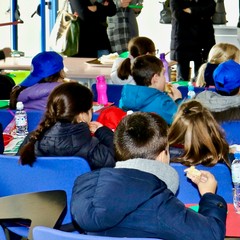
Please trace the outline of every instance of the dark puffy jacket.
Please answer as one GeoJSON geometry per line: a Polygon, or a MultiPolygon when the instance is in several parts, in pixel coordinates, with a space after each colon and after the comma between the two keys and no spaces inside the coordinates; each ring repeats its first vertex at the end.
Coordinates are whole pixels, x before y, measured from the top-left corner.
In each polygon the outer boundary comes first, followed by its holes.
{"type": "Polygon", "coordinates": [[[214,29],[212,22],[212,17],[215,12],[215,8],[216,4],[214,0],[170,0],[170,6],[172,13],[172,22],[171,45],[171,59],[176,61],[183,60],[187,57],[190,57],[195,54],[200,53],[202,49],[206,56],[211,48],[215,43],[214,29]],[[183,12],[183,8],[191,8],[191,14],[183,12]]]}
{"type": "Polygon", "coordinates": [[[102,169],[91,172],[78,177],[74,183],[71,205],[71,211],[74,221],[84,230],[90,234],[102,235],[105,236],[159,238],[167,239],[196,240],[201,240],[205,239],[212,240],[224,240],[227,209],[227,205],[223,198],[215,194],[207,193],[201,198],[199,205],[199,214],[185,207],[183,203],[179,201],[167,187],[165,183],[152,174],[133,169],[115,168],[102,168],[102,169]]]}
{"type": "MultiPolygon", "coordinates": [[[[113,138],[113,132],[109,128],[105,127],[101,127],[95,132],[95,136],[91,136],[91,133],[87,124],[82,122],[78,124],[64,123],[57,122],[55,125],[45,132],[41,140],[37,141],[35,145],[35,152],[36,156],[79,156],[85,158],[88,162],[92,170],[93,169],[97,169],[103,167],[114,167],[115,165],[114,155],[113,138]]],[[[30,133],[25,139],[20,148],[29,141],[30,133]]]]}

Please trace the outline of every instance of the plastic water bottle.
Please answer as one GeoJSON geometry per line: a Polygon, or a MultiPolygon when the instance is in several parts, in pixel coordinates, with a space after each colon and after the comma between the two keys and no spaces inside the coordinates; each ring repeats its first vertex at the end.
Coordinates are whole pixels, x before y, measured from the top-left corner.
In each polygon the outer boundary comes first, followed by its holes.
{"type": "Polygon", "coordinates": [[[193,99],[196,95],[196,94],[194,90],[194,85],[193,87],[192,82],[189,82],[188,85],[188,91],[187,95],[188,97],[186,98],[191,99],[193,99]]]}
{"type": "Polygon", "coordinates": [[[20,138],[26,136],[28,132],[28,124],[26,111],[24,110],[24,106],[22,102],[17,102],[15,115],[16,131],[16,136],[20,138]]]}
{"type": "Polygon", "coordinates": [[[166,82],[169,82],[169,65],[165,58],[165,53],[161,53],[160,55],[160,59],[162,62],[165,69],[165,74],[164,74],[166,82]]]}
{"type": "Polygon", "coordinates": [[[240,214],[240,152],[233,154],[235,155],[235,159],[233,161],[231,166],[232,176],[232,181],[234,185],[233,196],[233,202],[236,213],[240,214]]]}
{"type": "Polygon", "coordinates": [[[102,105],[106,105],[108,104],[107,89],[107,84],[104,76],[100,75],[101,76],[97,76],[96,81],[96,87],[98,96],[97,100],[98,104],[102,105]]]}

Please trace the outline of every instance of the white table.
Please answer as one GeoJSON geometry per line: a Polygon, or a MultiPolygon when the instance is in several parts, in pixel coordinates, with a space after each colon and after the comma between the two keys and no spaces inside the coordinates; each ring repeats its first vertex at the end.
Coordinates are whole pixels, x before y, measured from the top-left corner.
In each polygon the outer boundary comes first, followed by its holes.
{"type": "MultiPolygon", "coordinates": [[[[101,65],[97,66],[93,64],[89,64],[85,62],[89,61],[94,59],[92,58],[78,58],[64,57],[64,69],[66,73],[66,77],[70,79],[72,79],[80,81],[86,84],[90,87],[93,82],[95,82],[96,76],[100,75],[104,75],[108,81],[109,78],[110,80],[111,66],[109,65],[101,65]]],[[[19,58],[9,57],[11,58],[7,58],[4,60],[0,60],[0,69],[5,70],[31,70],[31,62],[32,58],[30,57],[17,57],[19,58]]]]}

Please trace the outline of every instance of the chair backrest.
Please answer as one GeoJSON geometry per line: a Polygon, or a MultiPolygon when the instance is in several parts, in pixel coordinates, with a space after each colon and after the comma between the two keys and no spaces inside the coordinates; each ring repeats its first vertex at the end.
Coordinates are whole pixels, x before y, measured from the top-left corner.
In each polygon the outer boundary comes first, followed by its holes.
{"type": "Polygon", "coordinates": [[[240,144],[240,121],[230,121],[228,122],[223,122],[221,125],[221,126],[224,130],[226,135],[227,142],[231,145],[236,144],[240,144]]]}
{"type": "MultiPolygon", "coordinates": [[[[121,93],[122,91],[123,85],[111,84],[107,84],[107,90],[108,102],[113,102],[115,106],[119,106],[119,101],[121,97],[121,93]]],[[[96,83],[93,83],[91,89],[92,87],[92,91],[94,96],[94,101],[98,102],[97,101],[97,96],[98,96],[97,94],[96,83]]]]}
{"type": "MultiPolygon", "coordinates": [[[[38,125],[40,121],[43,116],[44,112],[39,110],[27,110],[28,126],[28,130],[29,132],[34,130],[38,125]]],[[[13,110],[4,109],[0,109],[0,124],[1,122],[3,126],[3,130],[9,124],[14,117],[15,111],[13,110]]]]}
{"type": "MultiPolygon", "coordinates": [[[[37,226],[33,228],[33,240],[74,240],[72,239],[79,240],[129,240],[149,240],[150,238],[140,238],[115,237],[95,236],[81,234],[77,233],[73,233],[65,232],[58,230],[45,227],[41,226],[37,226]]],[[[155,238],[151,238],[152,239],[154,239],[155,238]]]]}
{"type": "MultiPolygon", "coordinates": [[[[195,167],[199,170],[206,170],[212,173],[215,177],[218,183],[217,194],[223,197],[227,203],[232,203],[232,188],[233,188],[230,169],[224,164],[223,163],[219,163],[212,167],[207,167],[200,165],[199,165],[195,167]]],[[[176,195],[182,202],[186,204],[189,203],[198,203],[200,199],[200,196],[198,191],[196,185],[191,182],[186,176],[185,172],[184,171],[187,167],[179,163],[171,163],[171,166],[178,172],[179,178],[179,189],[176,195]]]]}
{"type": "Polygon", "coordinates": [[[18,163],[19,157],[15,156],[0,155],[0,197],[23,193],[36,192],[50,190],[64,190],[67,195],[67,212],[62,224],[64,224],[71,222],[70,205],[71,196],[72,192],[72,188],[75,180],[78,176],[82,174],[90,171],[90,167],[85,159],[78,157],[38,157],[32,168],[27,165],[23,166],[18,163]]]}
{"type": "MultiPolygon", "coordinates": [[[[182,98],[187,98],[188,88],[188,86],[178,86],[178,88],[181,92],[182,94],[182,98]]],[[[206,89],[205,87],[194,87],[194,90],[196,94],[200,93],[201,92],[206,90],[206,89]]],[[[208,88],[207,90],[212,91],[216,92],[215,91],[215,88],[208,88]]]]}

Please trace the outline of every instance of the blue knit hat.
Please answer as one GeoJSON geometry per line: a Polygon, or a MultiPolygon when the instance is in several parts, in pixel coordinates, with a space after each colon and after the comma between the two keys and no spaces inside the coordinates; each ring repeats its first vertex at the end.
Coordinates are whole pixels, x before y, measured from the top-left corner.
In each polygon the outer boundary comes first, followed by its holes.
{"type": "Polygon", "coordinates": [[[236,62],[233,60],[229,60],[227,61],[222,63],[217,67],[213,73],[214,83],[215,81],[215,86],[217,91],[221,91],[226,93],[229,94],[234,90],[238,89],[240,86],[240,64],[236,62]]]}
{"type": "Polygon", "coordinates": [[[40,81],[44,78],[48,77],[56,73],[61,71],[64,67],[63,61],[63,57],[59,54],[53,51],[45,51],[36,55],[32,60],[32,69],[30,74],[24,81],[19,84],[20,86],[29,87],[34,85],[40,81]]]}

